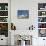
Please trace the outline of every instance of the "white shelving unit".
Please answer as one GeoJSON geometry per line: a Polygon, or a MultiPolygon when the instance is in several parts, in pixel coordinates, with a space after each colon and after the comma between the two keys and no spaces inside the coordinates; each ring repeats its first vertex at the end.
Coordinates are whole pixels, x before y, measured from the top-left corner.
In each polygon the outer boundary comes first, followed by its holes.
{"type": "Polygon", "coordinates": [[[40,32],[42,31],[45,31],[46,34],[46,3],[38,3],[38,31],[40,35],[39,35],[40,37],[46,37],[46,35],[45,34],[41,34],[40,32]],[[40,35],[41,35],[41,36],[40,35]],[[43,35],[43,36],[42,36],[43,35]]]}
{"type": "Polygon", "coordinates": [[[9,11],[8,8],[8,2],[4,3],[6,2],[0,0],[0,37],[1,35],[0,40],[0,45],[8,45],[8,30],[9,20],[8,22],[9,18],[8,14],[9,16],[8,11],[9,11]],[[1,27],[1,25],[2,25],[2,26],[1,27]],[[4,29],[3,30],[3,28],[4,28],[4,29]]]}
{"type": "Polygon", "coordinates": [[[8,22],[9,24],[8,19],[9,19],[8,16],[8,3],[0,3],[0,31],[1,29],[0,35],[6,35],[4,36],[8,37],[8,22]],[[3,32],[3,33],[2,34],[2,32],[3,32]],[[4,32],[5,32],[5,33],[4,34],[4,32]]]}

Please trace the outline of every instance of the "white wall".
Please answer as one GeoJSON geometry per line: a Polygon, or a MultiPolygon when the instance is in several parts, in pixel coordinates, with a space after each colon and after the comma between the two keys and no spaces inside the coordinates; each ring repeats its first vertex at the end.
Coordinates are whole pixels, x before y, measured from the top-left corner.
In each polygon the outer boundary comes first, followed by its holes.
{"type": "Polygon", "coordinates": [[[37,0],[18,0],[20,1],[16,0],[11,0],[11,22],[13,22],[16,26],[17,30],[26,30],[30,27],[28,26],[34,25],[36,30],[37,28],[37,20],[38,10],[37,12],[38,6],[38,1],[40,3],[41,2],[45,2],[46,0],[45,1],[43,0],[44,1],[40,0],[39,1],[37,0]],[[25,9],[29,10],[29,19],[18,19],[17,16],[17,10],[22,10],[20,9],[24,10],[23,9],[27,10],[25,9]]]}
{"type": "Polygon", "coordinates": [[[33,33],[34,34],[33,37],[34,35],[33,42],[33,46],[42,46],[37,43],[42,43],[43,45],[43,40],[41,40],[42,38],[35,37],[37,38],[34,37],[37,36],[38,36],[38,29],[37,31],[38,23],[38,17],[37,19],[38,15],[38,3],[45,3],[46,1],[46,0],[11,0],[11,22],[15,24],[13,25],[15,25],[17,29],[16,32],[21,32],[18,30],[21,30],[23,33],[25,31],[26,34],[26,31],[25,30],[27,30],[29,26],[33,24],[35,27],[35,31],[33,32],[37,32],[35,34],[33,33]],[[29,19],[18,19],[17,16],[17,10],[20,9],[25,9],[29,10],[29,19]],[[22,30],[23,30],[24,31],[22,31],[22,30]],[[37,39],[37,40],[36,41],[36,39],[37,39]]]}
{"type": "Polygon", "coordinates": [[[36,24],[34,23],[37,23],[37,2],[30,0],[18,0],[20,1],[16,0],[12,0],[11,3],[11,16],[12,14],[11,21],[12,19],[11,23],[12,21],[16,26],[17,30],[28,30],[26,29],[30,27],[29,26],[33,25],[31,24],[35,25],[36,28],[36,24]],[[29,10],[29,19],[18,19],[17,16],[17,10],[20,10],[21,8],[22,10],[25,9],[29,10]],[[36,19],[35,20],[35,18],[36,18],[36,19]]]}
{"type": "Polygon", "coordinates": [[[26,30],[30,27],[28,26],[34,25],[35,27],[36,30],[37,28],[38,19],[37,21],[38,12],[38,3],[42,2],[41,3],[43,2],[44,4],[46,1],[46,0],[11,0],[11,22],[14,23],[15,27],[16,25],[17,30],[26,30]],[[29,19],[18,19],[17,16],[17,10],[20,9],[18,10],[23,9],[21,10],[25,9],[29,10],[29,19]]]}

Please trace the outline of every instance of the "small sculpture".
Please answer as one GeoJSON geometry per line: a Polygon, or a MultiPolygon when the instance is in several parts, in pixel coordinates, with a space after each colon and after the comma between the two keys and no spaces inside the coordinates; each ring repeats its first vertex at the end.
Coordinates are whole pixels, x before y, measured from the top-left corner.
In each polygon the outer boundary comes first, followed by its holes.
{"type": "Polygon", "coordinates": [[[11,30],[16,30],[16,26],[13,25],[13,23],[11,23],[11,30]]]}
{"type": "Polygon", "coordinates": [[[33,25],[29,27],[29,30],[34,30],[35,27],[33,25]]]}

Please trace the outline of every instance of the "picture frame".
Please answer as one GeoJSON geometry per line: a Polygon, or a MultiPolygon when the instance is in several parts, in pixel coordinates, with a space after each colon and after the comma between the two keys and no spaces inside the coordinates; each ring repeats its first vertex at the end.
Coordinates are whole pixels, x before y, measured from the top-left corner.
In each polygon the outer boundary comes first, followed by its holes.
{"type": "Polygon", "coordinates": [[[39,29],[39,33],[38,31],[39,37],[46,37],[46,29],[39,29]]]}
{"type": "Polygon", "coordinates": [[[29,10],[17,10],[17,18],[20,19],[28,19],[29,17],[29,10]]]}

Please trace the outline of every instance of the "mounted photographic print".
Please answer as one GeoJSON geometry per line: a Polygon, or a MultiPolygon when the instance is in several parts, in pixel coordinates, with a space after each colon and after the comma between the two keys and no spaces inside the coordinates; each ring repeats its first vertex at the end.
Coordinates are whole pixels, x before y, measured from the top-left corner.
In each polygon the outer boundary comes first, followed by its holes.
{"type": "Polygon", "coordinates": [[[5,35],[5,37],[8,37],[8,23],[0,23],[0,35],[5,35]]]}
{"type": "Polygon", "coordinates": [[[18,19],[28,19],[29,17],[29,10],[19,10],[18,9],[17,14],[18,19]]]}
{"type": "Polygon", "coordinates": [[[0,17],[0,22],[8,22],[8,17],[0,17]]]}
{"type": "Polygon", "coordinates": [[[38,10],[45,10],[46,8],[46,3],[38,3],[38,10]]]}
{"type": "Polygon", "coordinates": [[[46,37],[46,29],[39,29],[39,34],[38,32],[39,36],[40,37],[46,37]]]}
{"type": "Polygon", "coordinates": [[[46,28],[46,23],[38,23],[38,28],[46,28]]]}
{"type": "Polygon", "coordinates": [[[38,17],[38,22],[46,22],[46,17],[38,17]]]}

